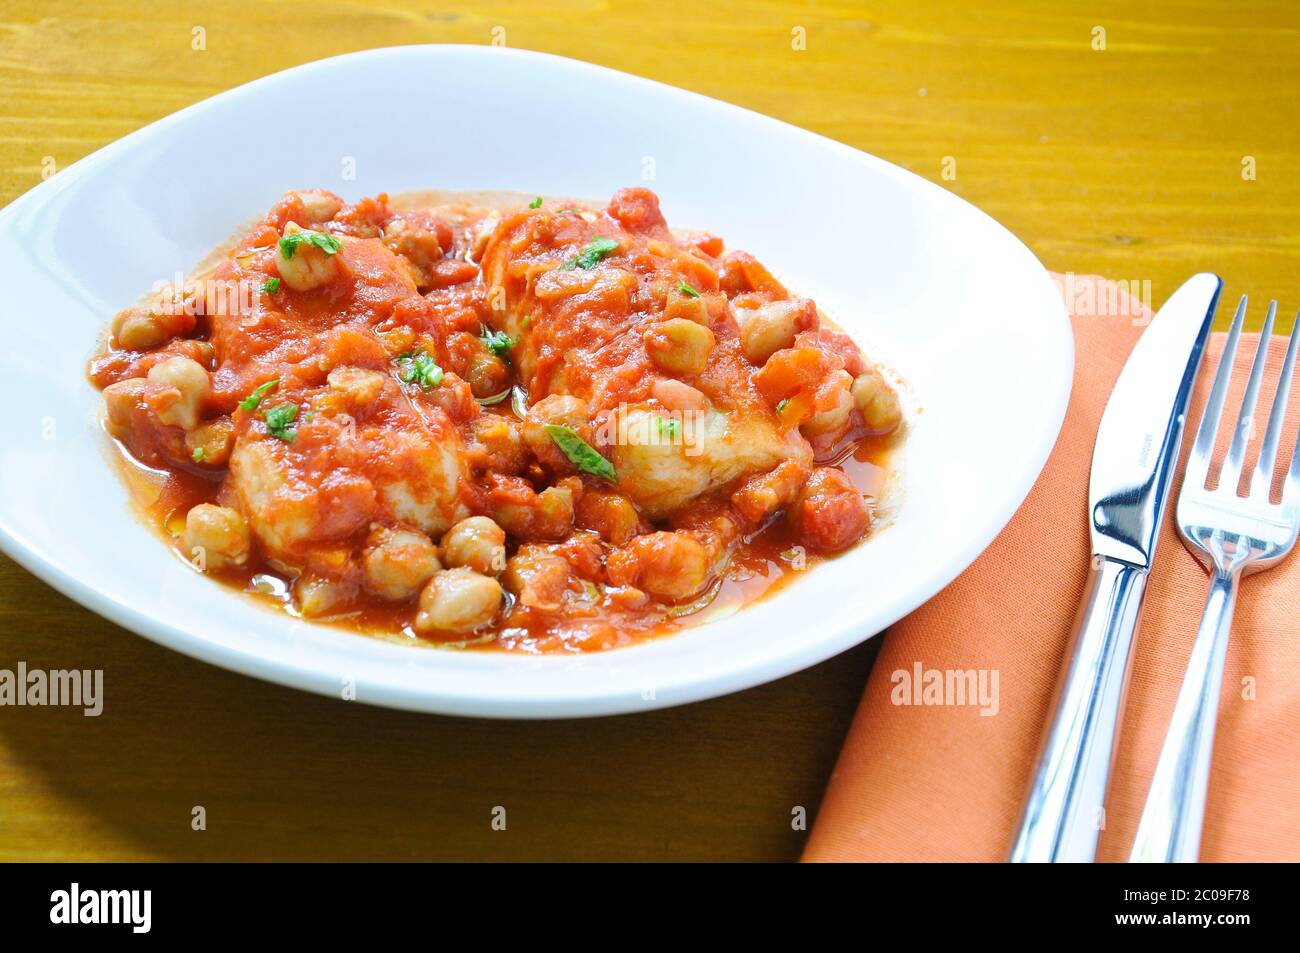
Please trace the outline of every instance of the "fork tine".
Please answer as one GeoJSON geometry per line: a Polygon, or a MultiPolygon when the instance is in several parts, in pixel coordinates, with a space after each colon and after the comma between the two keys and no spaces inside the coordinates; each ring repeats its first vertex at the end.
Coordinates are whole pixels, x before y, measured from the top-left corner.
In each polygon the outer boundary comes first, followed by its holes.
{"type": "Polygon", "coordinates": [[[1261,447],[1258,461],[1252,477],[1251,496],[1267,502],[1271,490],[1282,428],[1288,405],[1291,379],[1296,360],[1297,344],[1300,340],[1300,314],[1299,312],[1291,335],[1274,396],[1266,432],[1261,447]]]}
{"type": "Polygon", "coordinates": [[[1254,426],[1254,413],[1261,384],[1268,347],[1276,312],[1276,301],[1271,301],[1261,332],[1234,430],[1233,438],[1219,478],[1219,487],[1235,495],[1239,483],[1246,451],[1254,426]]]}
{"type": "Polygon", "coordinates": [[[1206,481],[1218,426],[1230,379],[1236,350],[1247,306],[1247,296],[1243,295],[1237,308],[1220,360],[1212,388],[1205,407],[1192,450],[1189,456],[1183,485],[1203,487],[1206,481]]]}
{"type": "MultiPolygon", "coordinates": [[[[1300,428],[1298,428],[1290,467],[1282,491],[1282,504],[1285,512],[1300,512],[1300,500],[1296,500],[1300,492],[1300,428]]],[[[1300,314],[1297,318],[1297,328],[1293,330],[1292,338],[1288,348],[1288,360],[1293,366],[1296,359],[1296,347],[1297,337],[1300,337],[1300,314]]]]}
{"type": "Polygon", "coordinates": [[[1296,436],[1296,441],[1291,464],[1282,491],[1282,503],[1285,508],[1295,507],[1300,503],[1295,496],[1300,493],[1300,430],[1296,436]]]}

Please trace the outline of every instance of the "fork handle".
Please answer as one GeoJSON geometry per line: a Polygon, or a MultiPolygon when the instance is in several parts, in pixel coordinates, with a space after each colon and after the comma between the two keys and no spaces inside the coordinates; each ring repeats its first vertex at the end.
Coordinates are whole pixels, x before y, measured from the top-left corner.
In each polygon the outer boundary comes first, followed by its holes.
{"type": "Polygon", "coordinates": [[[1096,844],[1105,820],[1104,803],[1128,676],[1133,638],[1147,578],[1146,570],[1096,554],[1092,560],[1088,582],[1057,687],[1049,723],[1037,761],[1021,823],[1010,857],[1011,862],[1092,862],[1095,858],[1096,844]]]}
{"type": "Polygon", "coordinates": [[[1226,570],[1214,569],[1203,615],[1146,801],[1130,857],[1131,862],[1197,862],[1225,659],[1241,569],[1226,570]]]}

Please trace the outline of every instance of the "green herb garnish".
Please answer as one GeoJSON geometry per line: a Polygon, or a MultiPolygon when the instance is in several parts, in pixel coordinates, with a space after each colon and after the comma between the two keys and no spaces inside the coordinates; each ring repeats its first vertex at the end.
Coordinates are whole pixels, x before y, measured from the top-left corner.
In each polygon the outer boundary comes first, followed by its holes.
{"type": "Polygon", "coordinates": [[[431,356],[420,349],[413,352],[401,354],[395,359],[400,369],[399,379],[405,383],[416,384],[423,390],[429,390],[438,387],[444,379],[444,373],[431,356]]]}
{"type": "Polygon", "coordinates": [[[202,463],[205,457],[205,452],[202,446],[194,447],[192,454],[192,458],[195,463],[202,463]]]}
{"type": "Polygon", "coordinates": [[[515,344],[514,340],[503,332],[482,328],[480,339],[491,353],[500,357],[507,357],[510,350],[515,344]]]}
{"type": "Polygon", "coordinates": [[[538,196],[531,202],[530,202],[528,207],[531,209],[535,209],[540,208],[543,202],[542,196],[538,196]]]}
{"type": "Polygon", "coordinates": [[[264,282],[260,289],[267,294],[274,294],[279,291],[281,284],[281,278],[277,277],[273,277],[264,282]]]}
{"type": "Polygon", "coordinates": [[[584,440],[572,429],[563,425],[549,424],[544,426],[544,430],[547,434],[579,471],[601,477],[614,483],[617,479],[616,471],[612,463],[584,440]]]}
{"type": "Polygon", "coordinates": [[[571,270],[578,268],[589,270],[595,267],[602,260],[620,248],[619,243],[615,240],[607,238],[597,238],[586,245],[581,253],[573,258],[566,261],[560,266],[562,270],[571,270]]]}
{"type": "Polygon", "coordinates": [[[265,421],[268,432],[273,436],[285,442],[292,442],[296,439],[297,431],[291,425],[297,417],[299,409],[295,403],[284,403],[268,409],[265,414],[265,421]]]}
{"type": "Polygon", "coordinates": [[[678,291],[692,298],[697,298],[701,296],[699,292],[692,287],[683,280],[679,283],[678,291]]]}
{"type": "Polygon", "coordinates": [[[292,259],[298,247],[304,244],[317,248],[326,254],[332,256],[342,247],[342,242],[334,236],[311,230],[304,230],[289,234],[280,238],[278,246],[280,255],[286,259],[292,259]]]}
{"type": "Polygon", "coordinates": [[[791,399],[785,398],[777,403],[775,409],[779,415],[789,403],[791,399]]]}
{"type": "Polygon", "coordinates": [[[658,432],[671,438],[676,438],[680,431],[680,422],[676,420],[659,416],[656,419],[658,432]]]}
{"type": "Polygon", "coordinates": [[[250,412],[256,410],[262,398],[279,384],[279,378],[266,382],[257,387],[250,393],[248,397],[241,401],[238,405],[240,409],[250,412]]]}

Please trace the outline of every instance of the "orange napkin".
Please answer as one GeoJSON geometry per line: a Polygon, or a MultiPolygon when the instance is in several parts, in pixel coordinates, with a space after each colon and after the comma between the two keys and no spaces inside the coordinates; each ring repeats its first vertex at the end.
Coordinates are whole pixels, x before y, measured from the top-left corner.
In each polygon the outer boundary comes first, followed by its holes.
{"type": "MultiPolygon", "coordinates": [[[[1086,521],[1088,474],[1098,422],[1113,385],[1150,312],[1100,277],[1074,278],[1065,283],[1076,343],[1075,377],[1065,423],[1044,471],[1014,519],[980,558],[938,596],[888,631],[805,850],[807,861],[1000,861],[1009,853],[1091,554],[1086,521]],[[985,705],[896,704],[926,701],[919,687],[908,693],[919,670],[985,670],[985,705]]],[[[1300,861],[1300,552],[1280,565],[1243,580],[1227,655],[1201,851],[1203,861],[1300,861]]],[[[1109,861],[1126,860],[1197,629],[1209,578],[1177,536],[1171,501],[1136,640],[1133,672],[1098,857],[1109,861]]],[[[1190,446],[1226,335],[1216,333],[1207,352],[1184,439],[1184,457],[1190,446]]],[[[1287,340],[1274,335],[1257,414],[1256,444],[1262,435],[1287,340]]],[[[1233,422],[1258,336],[1242,335],[1224,420],[1233,422]]],[[[1289,457],[1300,414],[1299,382],[1293,388],[1280,456],[1289,457]]],[[[1224,298],[1219,317],[1237,304],[1224,298]]],[[[1262,316],[1263,302],[1255,301],[1251,312],[1262,316]]]]}

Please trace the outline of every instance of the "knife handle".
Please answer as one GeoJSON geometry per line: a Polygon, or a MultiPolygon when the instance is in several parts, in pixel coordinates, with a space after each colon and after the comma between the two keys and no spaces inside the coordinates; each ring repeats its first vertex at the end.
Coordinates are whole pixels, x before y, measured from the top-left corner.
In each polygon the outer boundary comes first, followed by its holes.
{"type": "Polygon", "coordinates": [[[1147,580],[1146,570],[1095,554],[1052,706],[1052,711],[1033,774],[1028,798],[1010,858],[1012,862],[1093,862],[1100,830],[1105,827],[1105,796],[1129,673],[1133,638],[1147,580]]]}

